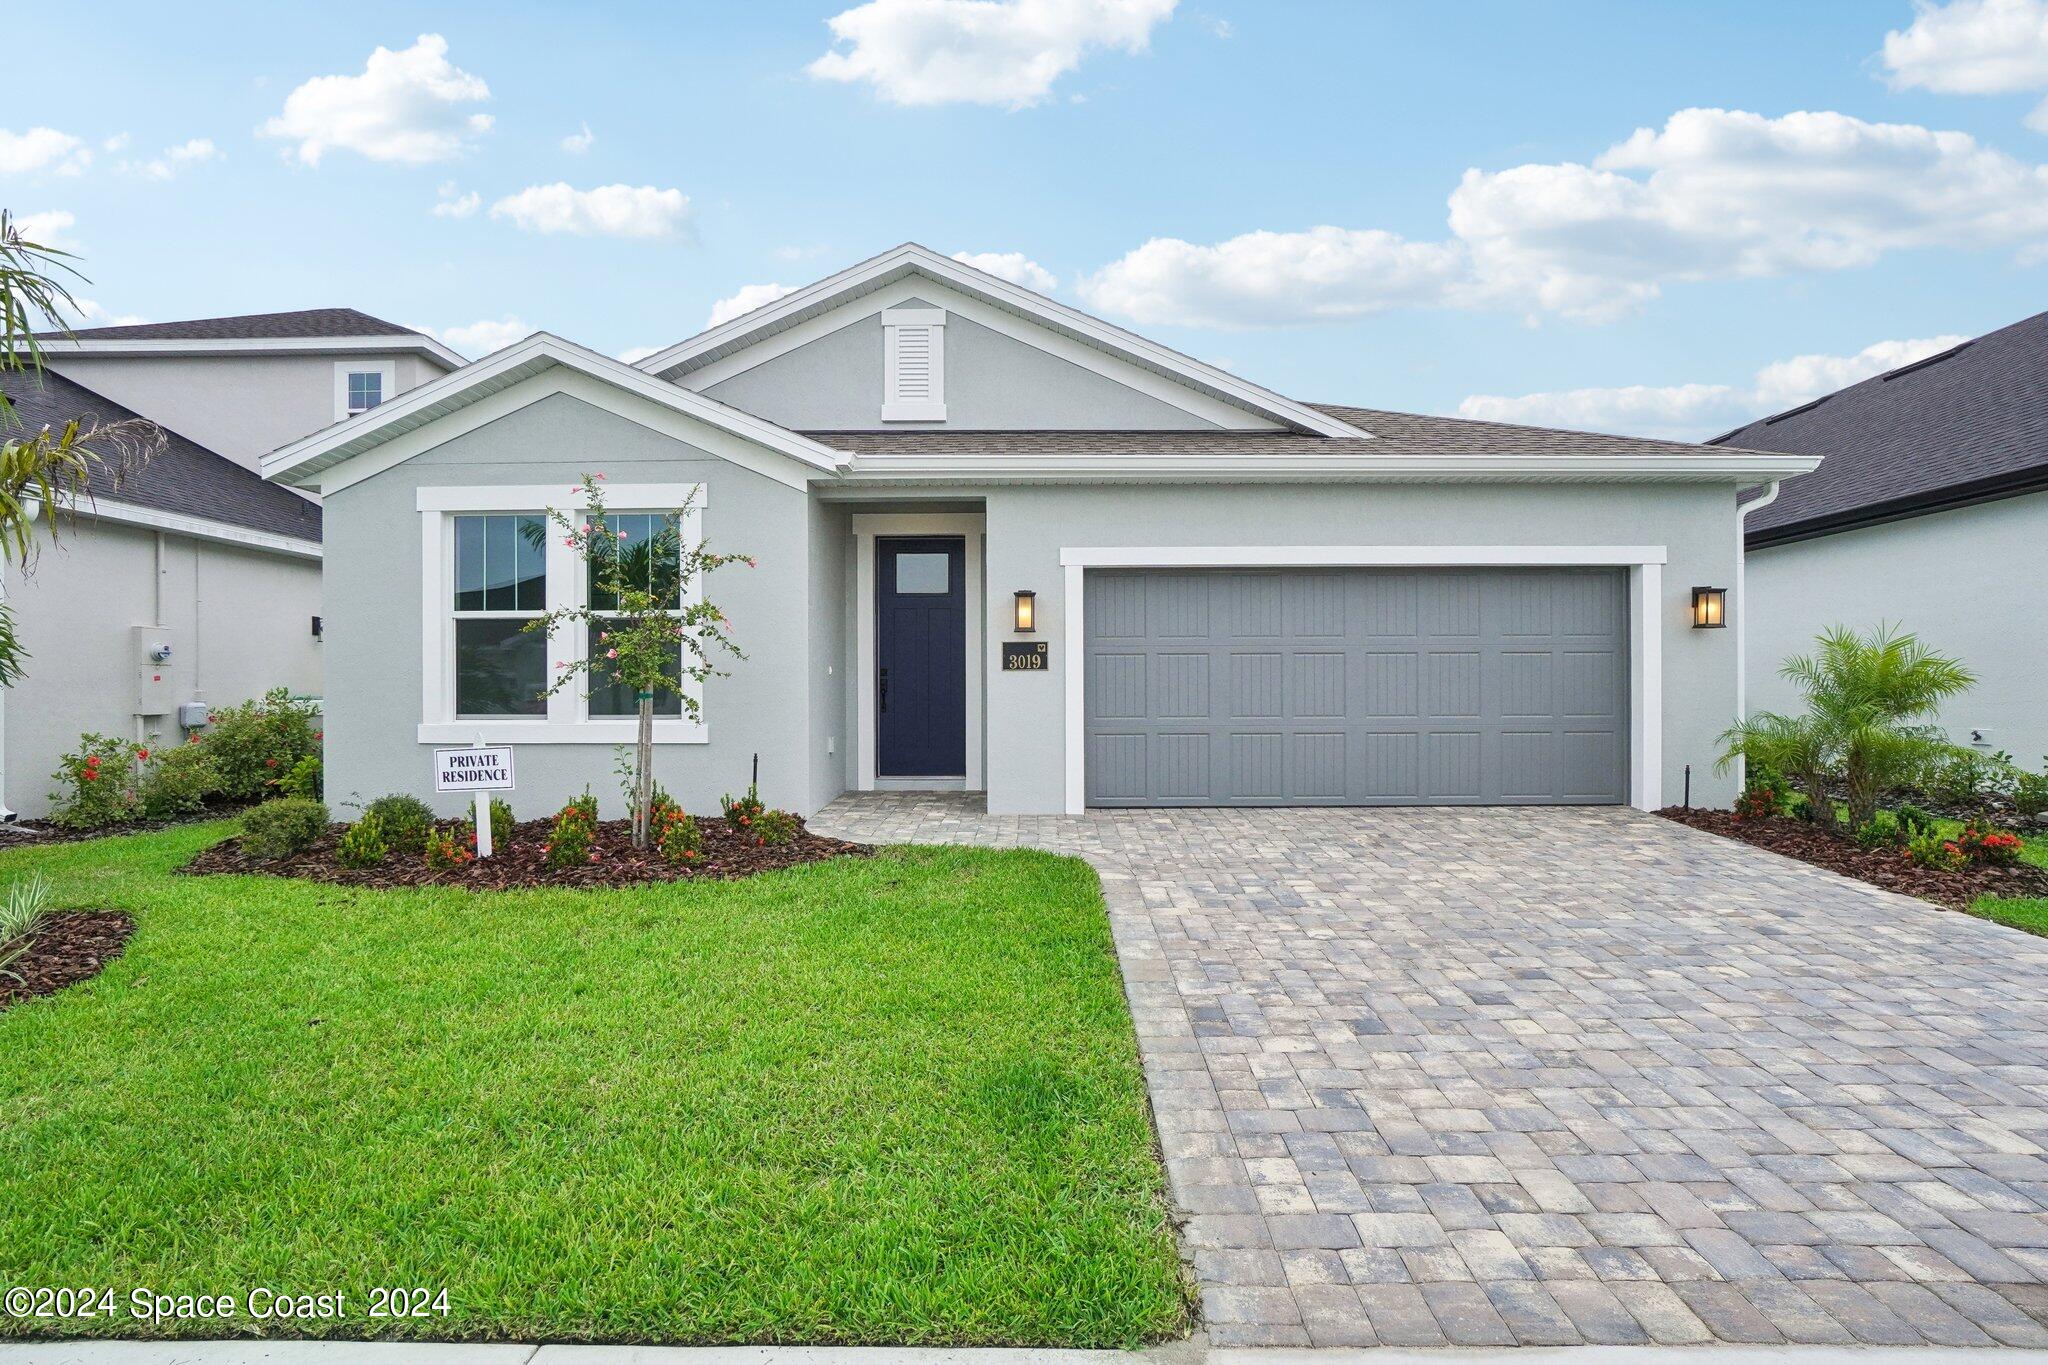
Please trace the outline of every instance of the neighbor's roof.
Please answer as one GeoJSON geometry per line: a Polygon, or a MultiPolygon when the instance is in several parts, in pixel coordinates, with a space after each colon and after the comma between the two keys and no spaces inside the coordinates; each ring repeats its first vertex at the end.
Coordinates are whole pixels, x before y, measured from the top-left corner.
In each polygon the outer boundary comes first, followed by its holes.
{"type": "MultiPolygon", "coordinates": [[[[349,308],[323,308],[192,320],[94,327],[75,329],[70,335],[80,338],[148,340],[155,339],[199,339],[318,338],[422,335],[414,329],[400,326],[349,308]]],[[[60,339],[62,333],[41,333],[43,338],[60,339]]]]}
{"type": "MultiPolygon", "coordinates": [[[[265,481],[252,471],[176,433],[164,428],[165,444],[139,469],[129,472],[116,488],[110,469],[96,468],[90,481],[94,499],[136,506],[318,544],[322,534],[322,509],[297,494],[265,481]]],[[[73,418],[88,426],[136,420],[139,414],[52,371],[40,374],[0,373],[0,385],[14,400],[20,425],[4,434],[32,433],[46,426],[59,431],[73,418]]]]}
{"type": "Polygon", "coordinates": [[[1786,481],[1777,500],[1753,513],[1747,526],[1750,546],[1807,537],[2048,487],[2048,314],[2039,314],[1943,352],[1716,438],[1713,443],[1825,456],[1819,471],[1786,481]]]}

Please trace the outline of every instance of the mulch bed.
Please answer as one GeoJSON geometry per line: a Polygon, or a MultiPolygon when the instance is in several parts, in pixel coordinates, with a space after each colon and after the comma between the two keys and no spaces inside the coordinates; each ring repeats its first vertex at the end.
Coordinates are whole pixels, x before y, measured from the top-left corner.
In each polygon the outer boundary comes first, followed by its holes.
{"type": "Polygon", "coordinates": [[[250,803],[235,801],[209,801],[202,811],[166,820],[124,822],[97,828],[80,830],[68,829],[41,819],[22,820],[0,825],[0,850],[54,845],[127,835],[158,832],[185,825],[234,817],[250,809],[250,803]]]}
{"type": "Polygon", "coordinates": [[[1657,812],[1668,819],[1825,868],[1885,889],[1958,909],[1967,909],[1980,895],[2014,898],[2048,897],[2048,869],[2022,864],[2003,866],[1974,863],[1959,871],[1941,871],[1912,864],[1899,849],[1868,849],[1806,821],[1780,817],[1739,821],[1728,811],[1671,807],[1657,812]]]}
{"type": "Polygon", "coordinates": [[[55,912],[29,942],[25,953],[0,973],[0,1012],[24,1000],[50,994],[98,974],[108,962],[119,956],[136,926],[132,917],[120,911],[81,911],[55,912]]]}
{"type": "MultiPolygon", "coordinates": [[[[870,855],[871,847],[816,835],[802,828],[790,843],[764,846],[718,817],[698,818],[704,856],[689,865],[670,864],[653,848],[642,851],[631,848],[629,821],[600,821],[593,845],[599,860],[570,868],[550,868],[543,852],[553,829],[550,819],[517,823],[511,840],[487,859],[478,859],[457,869],[431,869],[419,855],[391,855],[382,867],[347,869],[335,861],[335,849],[346,826],[337,824],[307,851],[262,863],[244,856],[236,840],[227,840],[201,853],[181,870],[195,874],[263,874],[366,887],[458,886],[481,890],[536,888],[588,888],[661,882],[732,879],[833,858],[870,855]]],[[[443,822],[465,842],[472,828],[468,822],[443,822]]]]}

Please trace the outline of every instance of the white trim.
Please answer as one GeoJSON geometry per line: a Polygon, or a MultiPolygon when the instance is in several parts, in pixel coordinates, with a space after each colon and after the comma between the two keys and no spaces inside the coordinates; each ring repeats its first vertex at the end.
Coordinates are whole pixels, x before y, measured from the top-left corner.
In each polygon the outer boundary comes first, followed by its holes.
{"type": "Polygon", "coordinates": [[[349,407],[348,381],[351,376],[358,373],[376,373],[381,379],[379,402],[373,408],[397,396],[396,361],[391,359],[372,359],[363,360],[339,360],[334,362],[335,422],[344,421],[356,414],[349,407]]]}
{"type": "Polygon", "coordinates": [[[1471,546],[1412,545],[1408,546],[1246,546],[1061,548],[1061,565],[1096,567],[1239,567],[1510,566],[1515,567],[1629,565],[1667,562],[1665,546],[1575,546],[1571,545],[1471,546]]]}
{"type": "Polygon", "coordinates": [[[40,339],[39,348],[51,356],[143,356],[159,354],[274,354],[279,353],[394,352],[419,354],[431,357],[453,370],[468,364],[466,358],[431,337],[416,333],[400,335],[335,337],[193,339],[189,338],[136,339],[110,339],[86,337],[40,339]]]}
{"type": "Polygon", "coordinates": [[[856,615],[855,648],[856,724],[856,791],[887,790],[889,780],[878,777],[875,672],[877,655],[875,542],[879,537],[914,536],[962,537],[965,543],[966,679],[965,790],[981,790],[984,775],[986,658],[984,642],[989,606],[984,588],[985,515],[972,513],[900,513],[892,514],[855,514],[851,519],[855,541],[856,615]]]}
{"type": "MultiPolygon", "coordinates": [[[[454,561],[447,527],[453,515],[504,512],[578,511],[589,505],[579,485],[426,486],[416,490],[415,503],[422,520],[422,691],[417,743],[627,744],[637,736],[637,721],[631,717],[590,718],[586,689],[567,687],[548,696],[544,717],[460,718],[454,709],[454,561]]],[[[622,483],[605,487],[606,503],[619,513],[667,510],[691,504],[681,534],[692,543],[702,538],[700,517],[708,502],[708,489],[696,483],[622,483]]],[[[585,593],[584,565],[560,537],[550,534],[545,545],[547,587],[544,611],[573,607],[585,593]]],[[[656,718],[653,739],[658,744],[708,744],[708,723],[701,719],[656,718]]],[[[550,638],[547,649],[550,660],[581,660],[586,646],[580,631],[550,638]]],[[[686,600],[695,600],[702,584],[685,585],[686,600]]],[[[702,702],[701,690],[687,679],[685,685],[702,702]]]]}
{"type": "Polygon", "coordinates": [[[743,349],[696,368],[667,376],[675,383],[699,392],[816,340],[867,321],[905,301],[928,307],[936,298],[950,312],[1227,430],[1279,430],[1280,423],[1060,332],[1049,330],[974,296],[952,290],[924,276],[910,276],[753,342],[743,349]]]}
{"type": "Polygon", "coordinates": [[[946,313],[942,309],[923,307],[894,307],[882,309],[884,372],[880,418],[884,423],[910,421],[942,421],[946,420],[944,346],[946,313]],[[906,398],[901,395],[901,377],[903,334],[906,329],[926,333],[927,387],[923,397],[906,398]]]}
{"type": "MultiPolygon", "coordinates": [[[[842,454],[806,437],[546,333],[539,333],[456,372],[413,388],[360,415],[280,448],[262,459],[263,477],[303,485],[313,474],[381,448],[384,457],[362,462],[374,474],[491,419],[460,422],[458,415],[481,406],[501,416],[553,392],[565,392],[621,410],[624,396],[644,400],[669,417],[689,420],[687,440],[725,456],[733,443],[718,448],[706,436],[712,431],[786,457],[807,471],[836,472],[846,462],[842,454]],[[531,381],[552,371],[551,387],[533,386],[531,381]]],[[[318,483],[325,493],[369,475],[355,471],[318,483]]],[[[669,429],[637,412],[632,418],[656,429],[669,429]]],[[[777,476],[799,488],[803,479],[784,471],[777,476]]],[[[745,458],[764,469],[773,463],[752,455],[745,458]]]]}
{"type": "Polygon", "coordinates": [[[109,522],[148,528],[204,540],[313,560],[322,559],[322,543],[233,525],[206,518],[165,511],[100,496],[74,509],[77,514],[109,522]]]}
{"type": "Polygon", "coordinates": [[[1066,814],[1085,812],[1085,576],[1087,568],[1436,567],[1496,566],[1501,567],[1624,566],[1629,568],[1631,684],[1631,756],[1630,805],[1652,811],[1662,804],[1662,567],[1669,557],[1666,546],[1204,546],[1200,547],[1062,547],[1064,644],[1064,789],[1066,814]]]}
{"type": "Polygon", "coordinates": [[[736,344],[753,335],[780,329],[791,316],[863,292],[888,275],[907,271],[926,276],[1068,333],[1084,346],[1120,355],[1131,362],[1210,390],[1211,394],[1289,425],[1331,436],[1358,437],[1368,435],[1341,420],[1012,283],[914,243],[907,243],[639,361],[640,368],[658,375],[684,366],[697,357],[736,344]]]}
{"type": "Polygon", "coordinates": [[[1684,455],[1500,455],[1481,453],[1432,455],[1388,455],[1354,445],[1327,452],[1280,455],[1172,453],[1156,454],[997,454],[961,452],[942,454],[854,454],[845,475],[847,481],[897,484],[1036,483],[1060,484],[1225,482],[1230,483],[1443,482],[1466,479],[1500,482],[1568,480],[1585,482],[1683,480],[1709,482],[1782,478],[1810,471],[1820,463],[1816,457],[1742,453],[1684,455]]]}

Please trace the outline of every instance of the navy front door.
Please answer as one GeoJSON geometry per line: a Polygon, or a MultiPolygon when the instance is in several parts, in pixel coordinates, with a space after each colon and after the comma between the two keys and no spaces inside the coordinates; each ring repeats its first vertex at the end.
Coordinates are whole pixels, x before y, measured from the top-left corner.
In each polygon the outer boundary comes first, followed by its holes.
{"type": "Polygon", "coordinates": [[[877,676],[875,680],[878,777],[962,777],[965,773],[966,675],[965,660],[966,605],[964,539],[956,537],[877,538],[877,676]]]}

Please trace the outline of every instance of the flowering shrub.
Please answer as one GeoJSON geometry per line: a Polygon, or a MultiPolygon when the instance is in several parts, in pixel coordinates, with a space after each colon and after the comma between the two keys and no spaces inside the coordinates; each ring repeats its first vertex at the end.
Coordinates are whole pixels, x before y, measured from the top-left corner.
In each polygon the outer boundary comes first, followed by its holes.
{"type": "Polygon", "coordinates": [[[140,805],[134,769],[137,760],[146,758],[149,751],[130,742],[94,733],[82,734],[78,750],[63,755],[53,778],[61,786],[49,795],[55,807],[51,820],[62,828],[82,830],[99,828],[135,819],[140,805]]]}
{"type": "Polygon", "coordinates": [[[436,828],[428,833],[424,846],[423,859],[428,868],[438,870],[451,870],[458,869],[474,861],[475,853],[468,845],[474,841],[473,832],[466,839],[460,838],[452,831],[436,828]]]}
{"type": "Polygon", "coordinates": [[[656,847],[666,861],[687,865],[699,861],[703,856],[702,836],[697,821],[671,802],[654,823],[656,847]]]}
{"type": "Polygon", "coordinates": [[[242,851],[253,860],[267,861],[297,853],[312,845],[326,831],[330,814],[321,802],[297,798],[284,798],[263,803],[247,812],[243,819],[242,851]]]}
{"type": "Polygon", "coordinates": [[[501,799],[491,798],[489,805],[489,817],[494,850],[503,849],[510,844],[515,823],[513,811],[509,804],[501,799]]]}
{"type": "Polygon", "coordinates": [[[207,798],[218,791],[220,782],[218,768],[210,752],[202,745],[188,743],[153,752],[145,749],[136,751],[145,762],[138,787],[140,813],[145,819],[162,820],[199,811],[207,798]]]}
{"type": "Polygon", "coordinates": [[[323,770],[321,757],[316,754],[308,754],[297,760],[292,766],[276,783],[279,794],[310,799],[319,799],[323,793],[323,770]]]}
{"type": "Polygon", "coordinates": [[[1783,807],[1783,797],[1779,788],[1771,781],[1749,783],[1734,803],[1734,817],[1738,820],[1755,820],[1777,815],[1783,807]]]}
{"type": "Polygon", "coordinates": [[[213,712],[202,744],[214,757],[220,771],[222,794],[233,800],[256,800],[276,790],[302,758],[318,755],[322,733],[317,727],[317,714],[310,703],[293,699],[286,688],[276,688],[262,698],[213,712]]]}
{"type": "Polygon", "coordinates": [[[2023,846],[2019,835],[1972,820],[1967,823],[1955,841],[1969,859],[2001,866],[2010,865],[2018,861],[2023,846]]]}
{"type": "Polygon", "coordinates": [[[407,794],[394,793],[377,799],[365,809],[364,817],[378,819],[382,836],[390,851],[402,855],[417,854],[423,850],[434,823],[433,811],[422,800],[407,794]]]}
{"type": "Polygon", "coordinates": [[[341,866],[356,869],[366,869],[382,865],[386,860],[389,851],[384,839],[381,822],[375,815],[366,814],[347,829],[337,845],[336,860],[341,866]]]}
{"type": "Polygon", "coordinates": [[[555,818],[545,850],[547,865],[554,868],[565,868],[598,861],[600,856],[593,846],[596,832],[597,814],[595,798],[587,792],[565,806],[555,818]]]}
{"type": "Polygon", "coordinates": [[[792,813],[778,809],[764,811],[753,824],[758,842],[762,845],[782,845],[793,841],[800,827],[800,822],[792,813]]]}
{"type": "Polygon", "coordinates": [[[751,831],[761,818],[766,809],[758,794],[757,787],[751,783],[744,796],[736,798],[728,794],[721,797],[721,807],[725,820],[744,831],[751,831]]]}
{"type": "Polygon", "coordinates": [[[1906,856],[1908,860],[1922,867],[1940,871],[1959,871],[1968,865],[1969,856],[1957,842],[1929,834],[1914,838],[1907,846],[1906,856]]]}

